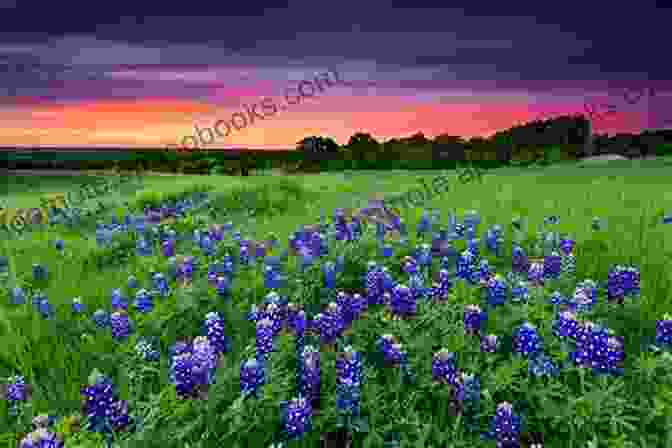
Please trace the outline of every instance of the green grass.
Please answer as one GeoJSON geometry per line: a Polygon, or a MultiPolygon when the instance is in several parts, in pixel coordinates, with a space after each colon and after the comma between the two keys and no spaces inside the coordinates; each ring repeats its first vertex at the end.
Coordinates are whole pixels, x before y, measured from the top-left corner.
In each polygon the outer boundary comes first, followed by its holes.
{"type": "MultiPolygon", "coordinates": [[[[640,348],[640,340],[655,333],[655,321],[672,309],[669,292],[672,284],[672,226],[659,226],[660,210],[670,211],[672,199],[668,170],[661,161],[609,162],[608,167],[580,168],[568,166],[533,169],[507,168],[486,173],[482,184],[462,185],[454,178],[449,191],[423,205],[441,210],[443,224],[448,211],[479,210],[482,218],[481,230],[497,222],[507,228],[513,216],[528,216],[533,230],[548,215],[560,216],[560,231],[570,233],[577,241],[577,277],[604,281],[610,264],[633,264],[641,270],[642,292],[639,301],[620,308],[601,303],[589,315],[591,320],[604,322],[626,341],[626,372],[623,378],[595,378],[574,368],[564,370],[559,379],[541,380],[528,377],[526,364],[509,357],[481,357],[476,343],[460,334],[462,305],[477,302],[474,290],[458,287],[446,305],[420,304],[417,318],[410,322],[385,321],[379,308],[353,325],[352,343],[363,352],[383,333],[395,333],[409,350],[410,362],[418,376],[417,384],[403,385],[389,372],[370,369],[364,385],[361,408],[368,419],[370,433],[357,435],[356,446],[380,447],[386,431],[402,432],[403,447],[487,446],[444,412],[447,392],[431,384],[430,361],[438,347],[446,347],[458,354],[458,367],[481,376],[483,430],[498,402],[524,400],[531,404],[529,429],[545,432],[548,447],[585,447],[589,441],[598,440],[596,446],[670,446],[672,442],[672,369],[640,348]],[[589,224],[594,215],[606,219],[606,231],[592,232],[589,224]]],[[[26,305],[17,307],[8,305],[6,295],[0,296],[0,378],[21,372],[33,386],[32,413],[48,412],[62,417],[79,410],[79,391],[94,367],[111,376],[134,413],[144,415],[145,428],[130,446],[195,446],[267,447],[279,419],[279,401],[292,398],[294,354],[292,338],[280,336],[272,360],[272,379],[257,402],[238,401],[238,371],[241,361],[253,355],[254,329],[243,315],[265,295],[259,272],[236,276],[233,302],[227,305],[195,283],[196,293],[178,293],[162,302],[146,317],[130,311],[137,330],[127,344],[116,344],[109,334],[95,333],[83,318],[71,315],[70,299],[81,295],[90,313],[98,308],[108,308],[111,289],[124,287],[131,272],[144,282],[151,266],[164,267],[161,257],[135,258],[124,268],[94,273],[84,270],[83,261],[94,249],[92,242],[72,236],[66,242],[66,258],[58,255],[51,244],[60,234],[35,231],[22,241],[3,241],[2,255],[10,255],[19,285],[27,283],[32,263],[41,262],[52,276],[45,293],[57,310],[54,321],[44,321],[26,305]],[[179,402],[167,378],[168,362],[164,349],[180,338],[197,336],[205,313],[216,310],[224,314],[234,350],[226,355],[208,399],[202,402],[179,402]],[[164,354],[158,367],[142,369],[131,359],[132,346],[141,333],[159,336],[164,354]]],[[[320,208],[330,216],[334,207],[351,207],[372,196],[399,193],[417,187],[419,178],[431,179],[440,172],[406,172],[303,175],[290,178],[303,187],[303,200],[293,200],[280,216],[233,216],[243,235],[261,239],[273,231],[285,247],[288,234],[302,224],[318,222],[320,208]]],[[[551,308],[538,299],[527,305],[507,305],[494,311],[487,330],[503,336],[526,317],[537,324],[554,354],[560,350],[550,331],[551,308]]],[[[144,191],[180,191],[195,183],[207,183],[223,195],[241,186],[252,189],[275,184],[283,178],[263,176],[246,179],[221,176],[155,177],[145,179],[144,191]]],[[[313,420],[314,430],[303,442],[289,445],[315,447],[320,433],[335,429],[334,352],[322,351],[324,407],[313,420]]],[[[11,185],[7,202],[25,207],[39,203],[39,195],[75,187],[72,180],[41,178],[39,182],[11,185]]],[[[8,420],[3,402],[0,412],[0,445],[15,446],[15,434],[29,428],[8,420]]],[[[311,284],[284,291],[293,301],[311,301],[311,284]]],[[[91,435],[69,437],[66,447],[98,446],[91,435]]],[[[405,209],[402,214],[412,236],[421,209],[405,209]]],[[[361,266],[346,269],[345,287],[354,287],[361,266]]],[[[373,244],[354,252],[350,258],[369,259],[373,244]]],[[[391,271],[398,274],[398,257],[391,271]]],[[[121,201],[134,195],[119,195],[121,201]]]]}

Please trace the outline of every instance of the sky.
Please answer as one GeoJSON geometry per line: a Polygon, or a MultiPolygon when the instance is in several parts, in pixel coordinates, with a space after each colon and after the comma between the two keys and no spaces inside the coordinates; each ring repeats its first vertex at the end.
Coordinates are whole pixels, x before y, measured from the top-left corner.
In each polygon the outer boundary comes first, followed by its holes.
{"type": "Polygon", "coordinates": [[[487,136],[528,120],[585,112],[585,105],[610,113],[593,121],[594,132],[611,134],[672,127],[672,62],[668,39],[671,7],[664,9],[661,2],[528,2],[447,2],[451,8],[435,8],[432,3],[369,0],[267,2],[130,2],[125,0],[48,2],[0,0],[0,147],[162,148],[193,145],[195,126],[201,130],[228,121],[238,112],[238,125],[223,126],[207,148],[291,149],[306,135],[328,136],[344,145],[355,132],[367,132],[380,141],[421,132],[430,137],[445,133],[464,137],[487,136]],[[277,113],[242,124],[246,108],[265,99],[277,106],[277,113]],[[310,85],[324,73],[337,74],[341,81],[311,95],[310,85]],[[286,105],[285,92],[303,82],[307,96],[286,105]]]}

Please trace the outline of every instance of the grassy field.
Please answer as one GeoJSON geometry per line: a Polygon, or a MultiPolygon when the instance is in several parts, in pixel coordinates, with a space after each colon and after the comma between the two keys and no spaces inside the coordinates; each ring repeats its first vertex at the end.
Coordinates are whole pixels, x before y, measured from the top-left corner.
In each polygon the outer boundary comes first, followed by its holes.
{"type": "MultiPolygon", "coordinates": [[[[365,317],[354,321],[349,337],[354,349],[366,353],[383,333],[393,333],[405,346],[416,379],[405,385],[393,371],[366,364],[360,407],[368,425],[368,432],[356,434],[354,446],[382,447],[386,435],[398,433],[401,447],[496,446],[480,438],[499,402],[510,402],[525,415],[525,431],[542,432],[548,447],[672,447],[672,365],[668,359],[651,352],[641,343],[654,337],[656,320],[672,310],[672,226],[661,225],[662,212],[672,210],[672,189],[669,160],[613,161],[593,166],[564,165],[545,168],[509,168],[486,172],[482,184],[460,184],[454,176],[447,192],[425,203],[423,208],[439,210],[443,228],[451,210],[461,219],[466,210],[477,210],[482,220],[478,234],[496,223],[505,227],[505,257],[486,256],[502,275],[511,268],[511,219],[525,215],[533,233],[548,215],[561,217],[554,229],[576,240],[577,280],[606,281],[610,265],[635,265],[641,273],[641,296],[622,305],[607,304],[602,291],[595,307],[581,317],[603,324],[624,338],[625,359],[623,376],[598,376],[575,366],[564,366],[557,377],[537,378],[528,374],[528,362],[509,353],[479,354],[478,340],[463,334],[462,317],[464,305],[480,303],[478,288],[458,282],[445,303],[419,302],[417,315],[409,321],[386,320],[383,306],[371,307],[365,317]],[[432,383],[431,357],[441,346],[456,354],[458,369],[478,375],[481,391],[478,431],[468,431],[460,418],[448,414],[449,387],[432,383]],[[593,217],[601,218],[604,227],[597,232],[590,227],[593,217]]],[[[110,311],[110,292],[117,287],[133,298],[125,282],[134,274],[146,289],[149,270],[166,271],[166,260],[157,249],[150,257],[133,256],[124,266],[92,272],[83,261],[97,250],[95,242],[76,232],[35,231],[20,240],[2,239],[2,255],[10,258],[10,275],[0,299],[0,378],[22,374],[33,389],[30,405],[18,418],[10,417],[5,401],[0,408],[0,446],[15,447],[17,437],[30,431],[29,418],[42,412],[57,416],[57,428],[64,429],[63,416],[71,416],[80,409],[80,390],[94,368],[107,374],[116,385],[121,398],[128,400],[130,413],[144,423],[133,433],[119,433],[118,446],[268,447],[280,422],[279,402],[295,397],[295,338],[283,333],[275,339],[268,380],[259,398],[240,401],[239,370],[242,361],[254,356],[255,328],[245,317],[252,304],[261,304],[266,293],[259,267],[234,275],[232,301],[220,300],[200,270],[191,289],[172,284],[172,295],[156,303],[153,311],[144,315],[128,307],[134,331],[126,342],[116,342],[108,331],[94,329],[88,316],[98,307],[110,311]],[[169,378],[168,348],[177,341],[198,336],[205,314],[217,310],[224,318],[233,349],[224,355],[206,400],[178,400],[169,378]],[[56,311],[53,320],[42,319],[28,299],[24,305],[11,305],[7,291],[16,285],[33,292],[39,285],[56,311]],[[142,335],[158,339],[162,358],[156,363],[137,361],[133,348],[142,335]],[[50,280],[42,286],[32,281],[31,267],[35,262],[46,266],[50,280]],[[87,308],[85,315],[74,314],[69,304],[78,295],[87,308]],[[58,238],[64,239],[64,256],[53,247],[58,238]]],[[[231,220],[244,237],[257,240],[274,233],[285,248],[288,235],[302,225],[318,223],[322,209],[329,219],[336,207],[362,207],[370,197],[400,194],[441,173],[396,171],[319,174],[290,177],[301,189],[298,197],[278,196],[284,213],[272,216],[217,216],[217,222],[231,220]]],[[[526,319],[536,325],[552,358],[559,362],[566,357],[566,348],[552,333],[554,307],[546,302],[551,292],[567,285],[550,282],[542,292],[536,290],[527,304],[507,303],[490,311],[486,331],[505,337],[526,319]]],[[[336,289],[364,292],[359,276],[369,258],[384,263],[401,283],[408,279],[399,269],[402,256],[411,252],[391,239],[396,254],[385,261],[377,255],[372,230],[353,248],[332,244],[328,260],[342,253],[349,261],[336,289]]],[[[211,195],[267,185],[275,189],[283,177],[254,176],[247,179],[222,176],[156,176],[143,179],[143,191],[178,192],[198,183],[212,185],[211,195]]],[[[320,434],[336,429],[335,350],[321,348],[322,404],[313,418],[312,432],[287,446],[317,447],[320,434]]],[[[8,207],[38,207],[40,195],[73,189],[87,178],[27,178],[11,183],[5,198],[8,207]]],[[[307,307],[322,296],[319,267],[299,273],[292,255],[284,268],[292,285],[278,292],[307,307]]],[[[87,431],[67,436],[65,447],[101,446],[99,439],[87,431]]],[[[414,231],[422,209],[402,209],[412,249],[420,242],[414,231]]],[[[117,204],[142,196],[142,192],[122,192],[103,199],[117,204]]],[[[178,244],[179,254],[202,254],[189,240],[178,244]]]]}

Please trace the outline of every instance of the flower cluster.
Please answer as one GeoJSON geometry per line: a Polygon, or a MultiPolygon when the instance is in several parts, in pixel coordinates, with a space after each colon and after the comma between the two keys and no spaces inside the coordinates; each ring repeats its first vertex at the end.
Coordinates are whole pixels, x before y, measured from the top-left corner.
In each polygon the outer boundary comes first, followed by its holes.
{"type": "Polygon", "coordinates": [[[438,273],[438,280],[434,282],[432,286],[431,295],[434,300],[443,300],[447,299],[451,288],[452,288],[452,284],[449,271],[446,269],[441,269],[438,273]]]}
{"type": "Polygon", "coordinates": [[[487,319],[487,313],[481,309],[478,305],[466,305],[464,311],[464,318],[463,316],[464,328],[465,334],[478,335],[480,334],[483,328],[483,324],[487,319]]]}
{"type": "Polygon", "coordinates": [[[640,278],[639,271],[634,266],[624,266],[618,265],[609,270],[607,284],[607,298],[609,302],[617,302],[621,304],[623,303],[625,297],[634,297],[638,295],[640,291],[639,278],[640,278]]]}
{"type": "Polygon", "coordinates": [[[296,439],[300,438],[306,433],[310,431],[312,426],[312,407],[310,401],[302,397],[292,399],[288,402],[281,402],[280,406],[281,410],[283,429],[286,435],[290,439],[296,439]]]}
{"type": "Polygon", "coordinates": [[[402,317],[407,317],[414,316],[417,311],[417,305],[416,298],[411,291],[406,285],[401,284],[394,287],[391,295],[391,299],[389,304],[391,313],[395,316],[402,317]]]}
{"type": "Polygon", "coordinates": [[[434,354],[432,361],[432,377],[434,381],[445,383],[451,385],[455,384],[457,371],[455,355],[447,349],[445,348],[434,354]]]}
{"type": "Polygon", "coordinates": [[[621,374],[624,357],[623,344],[623,338],[610,335],[609,329],[588,321],[586,321],[577,329],[576,338],[576,350],[570,354],[570,359],[579,367],[591,368],[593,372],[598,374],[603,373],[621,374]]]}
{"type": "Polygon", "coordinates": [[[490,425],[490,431],[485,435],[489,438],[495,439],[497,448],[512,448],[520,446],[520,441],[521,421],[520,417],[513,412],[513,406],[507,402],[501,402],[497,407],[495,415],[492,419],[490,425]]]}
{"type": "Polygon", "coordinates": [[[529,358],[539,353],[542,349],[542,342],[535,326],[534,326],[527,321],[513,331],[513,352],[529,358]]]}
{"type": "Polygon", "coordinates": [[[350,346],[346,346],[341,354],[340,353],[336,361],[336,379],[337,383],[336,388],[336,402],[338,411],[344,413],[354,416],[359,415],[359,406],[361,394],[361,386],[363,378],[363,369],[361,355],[350,346]]]}
{"type": "Polygon", "coordinates": [[[656,329],[655,344],[664,346],[672,347],[672,317],[669,313],[664,314],[662,319],[656,322],[656,329]]]}
{"type": "Polygon", "coordinates": [[[240,371],[240,386],[241,394],[246,395],[251,395],[257,398],[259,389],[265,382],[264,366],[255,359],[249,359],[241,364],[240,371]]]}
{"type": "Polygon", "coordinates": [[[103,432],[118,431],[126,428],[130,423],[130,418],[128,414],[128,406],[126,402],[122,400],[118,400],[111,380],[107,377],[101,374],[94,372],[90,379],[89,385],[82,388],[81,392],[82,396],[82,412],[88,418],[88,431],[103,432]]]}
{"type": "Polygon", "coordinates": [[[301,396],[312,402],[317,399],[319,399],[320,393],[320,377],[321,373],[320,368],[320,352],[314,347],[308,344],[304,349],[299,359],[299,389],[301,396]]]}
{"type": "Polygon", "coordinates": [[[406,353],[403,349],[402,344],[397,342],[396,338],[390,334],[384,334],[376,342],[378,350],[382,353],[385,363],[392,365],[399,365],[406,359],[406,353]]]}

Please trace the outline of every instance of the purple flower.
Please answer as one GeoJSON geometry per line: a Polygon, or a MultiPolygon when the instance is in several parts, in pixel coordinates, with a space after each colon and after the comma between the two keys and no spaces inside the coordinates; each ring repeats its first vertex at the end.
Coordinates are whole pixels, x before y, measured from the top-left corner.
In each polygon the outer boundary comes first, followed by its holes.
{"type": "Polygon", "coordinates": [[[257,359],[262,363],[273,350],[273,323],[269,318],[265,318],[258,321],[256,325],[256,345],[257,359]]]}
{"type": "Polygon", "coordinates": [[[209,341],[215,349],[216,353],[220,354],[229,351],[230,347],[230,343],[229,339],[224,332],[224,322],[221,316],[215,312],[210,312],[205,316],[204,331],[209,341]]]}
{"type": "Polygon", "coordinates": [[[443,349],[434,354],[432,361],[432,377],[434,381],[444,382],[448,384],[453,385],[455,382],[457,371],[455,355],[447,349],[443,349]]]}
{"type": "Polygon", "coordinates": [[[20,402],[25,402],[30,398],[31,392],[31,387],[25,381],[25,377],[21,375],[14,375],[7,379],[8,383],[2,386],[3,398],[5,399],[13,406],[20,402]]]}
{"type": "Polygon", "coordinates": [[[576,318],[576,314],[570,310],[559,312],[557,319],[553,323],[553,332],[557,337],[575,339],[578,326],[578,322],[576,318]]]}
{"type": "Polygon", "coordinates": [[[481,337],[480,347],[481,351],[487,353],[495,353],[499,345],[498,336],[491,334],[481,337]]]}
{"type": "Polygon", "coordinates": [[[299,388],[301,395],[311,401],[319,398],[320,392],[320,357],[319,351],[314,347],[309,345],[304,348],[299,360],[300,366],[299,388]]]}
{"type": "Polygon", "coordinates": [[[136,310],[142,313],[147,313],[151,311],[154,306],[153,299],[150,294],[146,289],[142,289],[136,292],[135,299],[133,304],[136,310]]]}
{"type": "Polygon", "coordinates": [[[22,289],[18,287],[14,287],[11,291],[10,298],[12,304],[16,305],[20,305],[25,303],[25,293],[22,289]]]}
{"type": "Polygon", "coordinates": [[[114,289],[111,294],[111,304],[113,310],[120,309],[124,309],[124,310],[128,308],[128,301],[124,298],[122,293],[120,289],[114,289]]]}
{"type": "Polygon", "coordinates": [[[257,397],[259,389],[265,382],[265,378],[263,365],[259,363],[256,359],[250,359],[241,364],[240,371],[240,384],[241,394],[257,397]]]}
{"type": "Polygon", "coordinates": [[[362,368],[361,356],[348,345],[339,355],[336,361],[336,401],[337,411],[355,416],[359,414],[359,405],[361,396],[362,368]]]}
{"type": "Polygon", "coordinates": [[[486,288],[488,304],[492,306],[496,306],[504,304],[506,300],[507,286],[502,276],[498,274],[493,277],[487,282],[487,290],[486,288]]]}
{"type": "Polygon", "coordinates": [[[520,440],[521,421],[520,417],[513,413],[513,406],[507,402],[503,402],[497,405],[497,409],[495,415],[491,420],[489,436],[495,439],[497,444],[497,448],[516,448],[520,446],[520,440]]]}
{"type": "Polygon", "coordinates": [[[51,431],[47,428],[38,428],[24,437],[20,443],[19,448],[62,448],[64,445],[64,441],[61,435],[51,431]]]}
{"type": "Polygon", "coordinates": [[[111,314],[110,320],[112,333],[113,338],[118,341],[122,341],[126,339],[130,333],[130,323],[128,315],[125,310],[119,310],[111,314]]]}
{"type": "Polygon", "coordinates": [[[441,269],[438,274],[438,281],[433,283],[431,293],[433,300],[443,300],[447,299],[451,288],[452,288],[452,284],[449,271],[446,269],[441,269]]]}
{"type": "Polygon", "coordinates": [[[523,249],[519,246],[514,246],[512,250],[512,271],[516,273],[528,273],[530,266],[528,258],[523,249]]]}
{"type": "Polygon", "coordinates": [[[399,284],[393,289],[390,302],[390,310],[392,314],[402,317],[406,317],[415,315],[417,311],[417,305],[415,296],[411,292],[410,288],[402,284],[399,284]]]}
{"type": "Polygon", "coordinates": [[[37,263],[32,265],[33,280],[37,281],[41,281],[46,280],[47,276],[47,272],[46,268],[42,265],[37,263]]]}
{"type": "Polygon", "coordinates": [[[543,275],[545,279],[556,279],[560,277],[561,271],[561,256],[557,252],[553,252],[544,258],[543,267],[543,275]]]}
{"type": "Polygon", "coordinates": [[[666,313],[661,320],[656,321],[656,330],[655,343],[658,345],[668,346],[672,347],[672,316],[666,313]]]}
{"type": "Polygon", "coordinates": [[[464,324],[464,329],[466,334],[478,335],[481,331],[484,323],[487,319],[487,314],[477,305],[466,305],[465,307],[463,320],[464,324]]]}
{"type": "Polygon", "coordinates": [[[108,326],[110,322],[108,313],[102,309],[98,309],[93,313],[92,318],[95,324],[98,328],[103,329],[108,326]]]}
{"type": "Polygon", "coordinates": [[[513,337],[513,352],[529,358],[531,356],[535,355],[541,351],[542,343],[540,336],[538,335],[536,327],[529,323],[526,322],[514,330],[513,337]]]}
{"type": "Polygon", "coordinates": [[[281,409],[283,429],[289,439],[297,439],[302,437],[305,433],[310,431],[312,424],[312,409],[310,401],[300,396],[300,398],[295,398],[288,402],[281,402],[281,409]]]}

